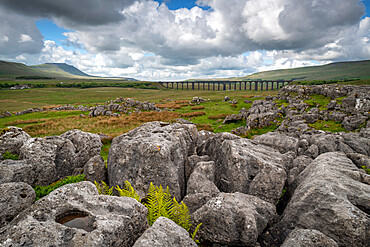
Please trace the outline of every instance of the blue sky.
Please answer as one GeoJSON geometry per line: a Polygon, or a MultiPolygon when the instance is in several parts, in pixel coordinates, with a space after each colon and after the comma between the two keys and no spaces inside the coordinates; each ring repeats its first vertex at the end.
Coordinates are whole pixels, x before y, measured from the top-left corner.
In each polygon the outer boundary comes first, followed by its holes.
{"type": "Polygon", "coordinates": [[[335,4],[330,0],[313,1],[309,0],[283,0],[274,2],[269,0],[202,0],[204,6],[195,7],[197,1],[165,0],[122,0],[118,1],[92,0],[38,0],[36,3],[28,0],[1,0],[0,5],[0,21],[9,24],[0,29],[0,59],[31,64],[50,62],[67,62],[90,74],[104,76],[114,76],[133,77],[145,80],[171,80],[195,78],[213,78],[241,76],[260,71],[323,64],[338,61],[361,60],[370,59],[370,0],[336,0],[335,4]],[[360,3],[367,7],[361,8],[360,3]]]}

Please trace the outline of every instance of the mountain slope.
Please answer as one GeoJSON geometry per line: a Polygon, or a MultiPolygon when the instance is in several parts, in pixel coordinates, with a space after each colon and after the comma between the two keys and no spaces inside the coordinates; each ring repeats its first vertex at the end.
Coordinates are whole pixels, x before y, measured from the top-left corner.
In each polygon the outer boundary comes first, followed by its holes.
{"type": "Polygon", "coordinates": [[[255,79],[274,80],[282,79],[285,80],[299,80],[303,81],[318,80],[332,80],[357,78],[364,79],[370,79],[370,60],[363,60],[365,61],[343,62],[338,62],[320,66],[314,66],[291,69],[286,69],[276,70],[270,71],[260,72],[250,75],[244,77],[232,78],[228,78],[234,80],[251,80],[255,79]]]}
{"type": "Polygon", "coordinates": [[[0,78],[12,78],[20,76],[41,76],[48,77],[52,76],[49,73],[32,68],[24,64],[20,63],[16,63],[4,61],[0,60],[0,78]]]}
{"type": "Polygon", "coordinates": [[[69,76],[71,75],[87,77],[93,77],[81,71],[75,67],[64,63],[45,63],[45,64],[29,66],[29,67],[33,68],[50,73],[57,74],[62,76],[63,75],[69,76]]]}

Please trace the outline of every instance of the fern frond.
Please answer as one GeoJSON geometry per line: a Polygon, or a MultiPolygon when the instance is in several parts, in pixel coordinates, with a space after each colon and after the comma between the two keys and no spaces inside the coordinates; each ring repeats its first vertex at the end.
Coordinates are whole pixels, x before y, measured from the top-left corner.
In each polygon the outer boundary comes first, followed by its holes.
{"type": "Polygon", "coordinates": [[[189,231],[191,226],[191,219],[189,213],[188,207],[182,202],[180,205],[174,197],[173,199],[174,211],[173,218],[172,220],[180,226],[184,228],[185,230],[189,231]]]}
{"type": "Polygon", "coordinates": [[[102,194],[103,190],[102,192],[102,187],[101,186],[98,182],[94,181],[94,183],[97,189],[99,194],[102,194]]]}
{"type": "Polygon", "coordinates": [[[144,204],[148,209],[147,218],[150,226],[152,225],[159,216],[158,215],[158,209],[156,197],[156,187],[152,184],[154,183],[150,183],[150,184],[147,195],[147,199],[145,203],[144,204]]]}
{"type": "Polygon", "coordinates": [[[121,189],[117,184],[116,189],[118,191],[120,196],[129,197],[136,199],[139,203],[140,201],[140,197],[137,193],[132,186],[129,181],[126,180],[123,189],[121,189]]]}
{"type": "Polygon", "coordinates": [[[101,181],[102,185],[102,194],[107,195],[108,195],[112,196],[113,194],[113,187],[110,188],[104,181],[101,181]]]}
{"type": "Polygon", "coordinates": [[[201,222],[200,224],[198,224],[194,231],[191,235],[192,240],[199,244],[200,243],[199,240],[196,240],[195,237],[202,224],[201,222]]]}

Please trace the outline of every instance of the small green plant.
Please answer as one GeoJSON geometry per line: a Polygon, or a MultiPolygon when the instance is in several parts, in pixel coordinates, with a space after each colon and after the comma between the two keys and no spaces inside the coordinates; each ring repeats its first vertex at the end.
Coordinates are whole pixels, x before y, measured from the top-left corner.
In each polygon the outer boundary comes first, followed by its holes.
{"type": "Polygon", "coordinates": [[[361,166],[363,170],[365,170],[366,173],[370,175],[370,168],[368,168],[365,166],[361,166]]]}
{"type": "Polygon", "coordinates": [[[101,181],[101,184],[100,184],[95,181],[94,182],[99,194],[108,195],[113,195],[113,187],[110,188],[104,181],[101,181]]]}
{"type": "MultiPolygon", "coordinates": [[[[191,219],[188,208],[183,202],[179,203],[177,202],[176,198],[171,196],[168,186],[164,189],[160,186],[155,186],[151,182],[148,191],[146,199],[141,200],[139,196],[132,186],[129,181],[126,180],[123,189],[122,189],[117,185],[115,189],[118,191],[120,196],[130,197],[135,199],[139,202],[146,206],[148,210],[147,217],[149,225],[153,225],[156,220],[160,217],[165,217],[170,219],[183,228],[188,231],[193,240],[197,243],[200,241],[195,240],[195,236],[200,227],[202,223],[198,224],[193,233],[190,233],[191,223],[191,219]]],[[[99,193],[105,195],[113,195],[113,187],[110,188],[105,182],[101,181],[101,185],[95,181],[95,185],[99,193]]]]}
{"type": "Polygon", "coordinates": [[[73,183],[77,183],[85,180],[85,178],[84,174],[79,174],[81,175],[73,176],[69,176],[63,179],[49,185],[45,186],[39,186],[39,185],[34,187],[35,193],[36,193],[36,197],[35,201],[36,201],[47,195],[56,189],[64,185],[73,183]]]}
{"type": "Polygon", "coordinates": [[[2,155],[5,160],[8,159],[15,160],[19,160],[19,156],[16,154],[12,154],[11,152],[7,151],[2,154],[2,155]]]}
{"type": "MultiPolygon", "coordinates": [[[[122,190],[117,184],[116,189],[119,193],[120,196],[130,197],[136,199],[139,203],[140,201],[140,197],[136,192],[132,186],[129,181],[126,180],[125,183],[124,187],[122,190]]],[[[113,187],[112,188],[113,190],[113,187]]]]}

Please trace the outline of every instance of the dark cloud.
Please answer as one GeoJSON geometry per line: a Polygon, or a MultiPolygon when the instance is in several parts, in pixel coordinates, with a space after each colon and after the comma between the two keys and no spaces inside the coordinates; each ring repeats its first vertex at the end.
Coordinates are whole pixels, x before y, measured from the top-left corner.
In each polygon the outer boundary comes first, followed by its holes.
{"type": "Polygon", "coordinates": [[[50,19],[56,18],[60,19],[71,26],[80,25],[101,25],[120,21],[124,18],[119,12],[125,7],[133,3],[135,0],[59,0],[1,0],[0,5],[1,7],[15,11],[23,15],[37,17],[52,18],[50,19]]]}
{"type": "Polygon", "coordinates": [[[40,53],[43,47],[43,37],[41,33],[37,27],[36,28],[35,19],[17,14],[11,11],[6,11],[0,8],[0,55],[5,56],[11,55],[15,57],[23,53],[32,54],[40,53]]]}

